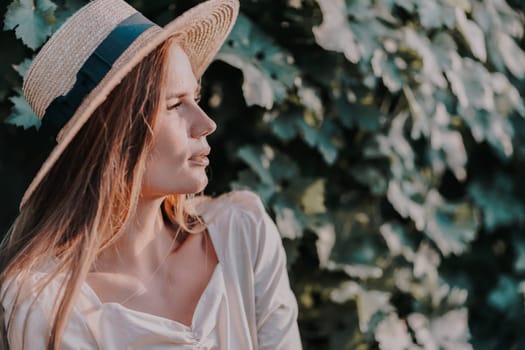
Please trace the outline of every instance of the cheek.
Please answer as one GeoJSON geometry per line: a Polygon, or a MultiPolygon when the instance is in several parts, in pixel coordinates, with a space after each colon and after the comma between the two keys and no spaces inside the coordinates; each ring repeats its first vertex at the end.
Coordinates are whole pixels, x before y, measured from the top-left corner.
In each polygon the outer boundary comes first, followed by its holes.
{"type": "Polygon", "coordinates": [[[144,180],[145,189],[151,191],[163,190],[165,186],[169,186],[173,181],[174,175],[176,178],[187,165],[188,151],[187,140],[182,133],[165,128],[156,135],[150,152],[147,158],[144,180]]]}
{"type": "Polygon", "coordinates": [[[156,142],[154,144],[155,152],[160,158],[165,159],[165,158],[169,159],[178,158],[186,155],[188,151],[188,139],[185,134],[184,129],[177,126],[169,125],[160,130],[160,131],[156,138],[156,142]]]}
{"type": "Polygon", "coordinates": [[[149,159],[148,160],[148,168],[150,169],[150,173],[174,173],[181,167],[185,165],[189,153],[188,140],[182,127],[177,125],[164,125],[155,136],[149,159]]]}

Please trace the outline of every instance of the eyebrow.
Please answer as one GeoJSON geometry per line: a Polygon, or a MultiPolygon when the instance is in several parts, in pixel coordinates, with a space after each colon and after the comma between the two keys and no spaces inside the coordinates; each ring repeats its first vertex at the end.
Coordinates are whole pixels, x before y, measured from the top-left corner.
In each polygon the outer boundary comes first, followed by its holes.
{"type": "MultiPolygon", "coordinates": [[[[169,100],[175,98],[181,98],[187,95],[189,93],[185,92],[176,92],[174,93],[169,93],[166,99],[169,100]]],[[[198,84],[194,92],[194,93],[196,96],[200,95],[201,91],[201,86],[202,85],[198,84]]]]}

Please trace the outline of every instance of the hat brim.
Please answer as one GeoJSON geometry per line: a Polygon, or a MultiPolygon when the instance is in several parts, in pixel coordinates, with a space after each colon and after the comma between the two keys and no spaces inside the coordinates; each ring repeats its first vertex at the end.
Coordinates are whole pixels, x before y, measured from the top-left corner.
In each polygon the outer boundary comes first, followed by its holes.
{"type": "Polygon", "coordinates": [[[193,7],[169,23],[163,28],[156,26],[151,27],[143,33],[127,48],[100,82],[84,99],[71,118],[61,130],[57,137],[57,144],[53,149],[40,168],[23,195],[19,208],[21,210],[31,195],[56,162],[77,133],[93,113],[106,99],[111,92],[137,64],[157,47],[174,35],[181,34],[180,38],[177,42],[184,50],[188,56],[195,76],[199,78],[212,61],[232,29],[239,10],[239,4],[237,0],[209,0],[193,7]]]}

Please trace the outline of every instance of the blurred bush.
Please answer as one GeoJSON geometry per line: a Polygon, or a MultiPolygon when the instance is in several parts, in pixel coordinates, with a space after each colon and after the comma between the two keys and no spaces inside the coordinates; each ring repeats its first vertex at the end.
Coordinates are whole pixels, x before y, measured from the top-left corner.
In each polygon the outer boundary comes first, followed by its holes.
{"type": "MultiPolygon", "coordinates": [[[[521,1],[487,0],[246,0],[241,3],[242,13],[230,37],[204,77],[204,108],[218,121],[219,129],[209,140],[213,148],[209,194],[247,187],[259,193],[277,222],[287,248],[291,282],[300,304],[300,326],[305,349],[525,349],[524,320],[525,268],[525,103],[524,5],[521,1]]],[[[48,151],[39,148],[38,122],[20,93],[21,79],[34,54],[52,32],[85,0],[12,0],[0,5],[4,31],[0,33],[0,120],[0,177],[2,205],[0,228],[5,233],[14,217],[24,190],[48,151]]],[[[138,0],[129,2],[161,25],[199,1],[138,0]]]]}

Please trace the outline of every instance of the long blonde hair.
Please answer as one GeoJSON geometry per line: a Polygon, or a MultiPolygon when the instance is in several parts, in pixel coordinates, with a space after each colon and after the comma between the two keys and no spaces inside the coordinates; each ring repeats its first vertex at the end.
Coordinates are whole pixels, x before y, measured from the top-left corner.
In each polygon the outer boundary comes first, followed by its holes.
{"type": "MultiPolygon", "coordinates": [[[[139,196],[147,155],[152,142],[152,131],[154,127],[166,76],[169,47],[175,41],[172,37],[143,59],[112,92],[86,123],[23,207],[4,238],[0,247],[0,285],[14,275],[22,284],[29,279],[31,271],[52,258],[57,263],[36,290],[36,296],[59,274],[63,274],[62,295],[56,300],[51,317],[52,324],[47,342],[48,349],[57,349],[76,298],[93,262],[101,252],[119,239],[123,227],[133,215],[139,196]]],[[[188,206],[185,195],[173,194],[165,198],[162,207],[163,215],[173,227],[191,233],[197,222],[201,222],[188,206]]],[[[20,303],[18,291],[6,328],[7,332],[20,303]]]]}

